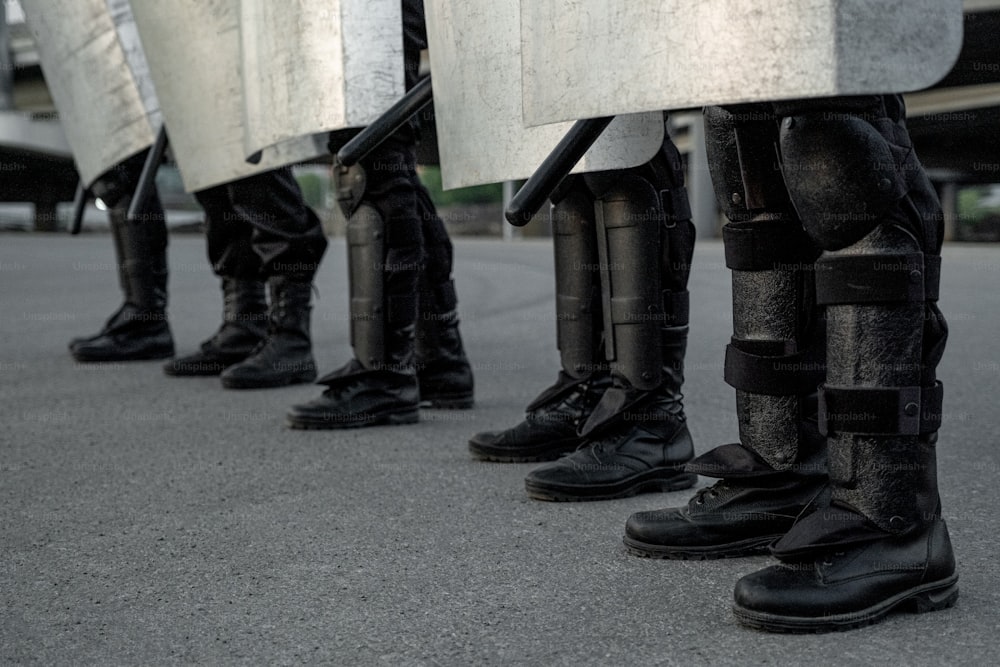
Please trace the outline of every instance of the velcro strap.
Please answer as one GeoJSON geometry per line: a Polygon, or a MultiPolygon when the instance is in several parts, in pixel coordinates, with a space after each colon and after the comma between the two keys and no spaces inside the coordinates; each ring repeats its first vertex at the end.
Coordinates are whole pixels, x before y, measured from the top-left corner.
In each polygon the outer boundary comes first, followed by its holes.
{"type": "Polygon", "coordinates": [[[666,221],[669,223],[675,223],[692,219],[691,209],[685,187],[676,189],[664,189],[660,191],[660,198],[666,221]]]}
{"type": "Polygon", "coordinates": [[[777,352],[779,347],[786,347],[783,342],[769,341],[762,345],[746,346],[747,341],[739,341],[739,347],[735,342],[726,347],[724,378],[729,385],[737,389],[759,394],[778,396],[788,396],[813,392],[822,383],[825,376],[824,362],[811,350],[796,352],[772,354],[763,354],[763,352],[777,352]]]}
{"type": "Polygon", "coordinates": [[[930,387],[871,388],[822,386],[819,397],[819,429],[821,434],[840,433],[882,435],[907,435],[912,436],[936,432],[941,424],[943,389],[941,381],[930,387]]]}
{"type": "Polygon", "coordinates": [[[666,290],[662,292],[662,300],[665,313],[664,324],[668,326],[681,326],[689,323],[690,301],[690,296],[688,291],[673,292],[673,291],[666,290]]]}
{"type": "Polygon", "coordinates": [[[730,222],[723,227],[724,248],[727,267],[734,270],[749,271],[810,269],[812,265],[812,259],[815,255],[802,231],[791,226],[788,222],[777,220],[767,220],[748,222],[730,222]]]}
{"type": "Polygon", "coordinates": [[[918,253],[907,254],[877,255],[832,256],[823,257],[816,262],[816,285],[817,303],[821,305],[937,301],[940,276],[940,257],[918,253]]]}

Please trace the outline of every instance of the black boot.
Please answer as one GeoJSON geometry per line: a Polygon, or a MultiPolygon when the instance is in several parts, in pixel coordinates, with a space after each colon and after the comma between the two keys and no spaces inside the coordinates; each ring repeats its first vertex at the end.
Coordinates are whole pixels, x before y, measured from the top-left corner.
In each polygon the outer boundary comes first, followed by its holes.
{"type": "Polygon", "coordinates": [[[588,174],[582,178],[592,199],[601,307],[598,317],[603,319],[603,348],[613,383],[577,432],[584,439],[576,451],[530,472],[524,481],[528,496],[540,500],[575,501],[620,498],[648,491],[685,489],[695,484],[696,476],[683,469],[693,455],[693,444],[686,423],[681,392],[688,327],[689,296],[686,289],[694,243],[694,233],[684,187],[679,153],[668,139],[655,157],[641,168],[588,174]]]}
{"type": "Polygon", "coordinates": [[[127,195],[117,202],[110,212],[110,222],[119,256],[119,278],[124,288],[125,302],[97,335],[84,339],[76,339],[70,345],[71,354],[78,362],[101,362],[164,359],[174,355],[174,345],[166,314],[168,268],[166,255],[167,231],[158,197],[153,195],[147,205],[148,210],[134,221],[126,221],[126,214],[130,199],[127,195]]]}
{"type": "Polygon", "coordinates": [[[328,387],[319,398],[304,404],[292,406],[286,416],[290,427],[300,429],[338,429],[382,425],[395,425],[419,422],[419,391],[414,365],[413,349],[414,325],[389,327],[385,340],[387,353],[385,363],[365,365],[356,358],[340,369],[321,378],[317,383],[328,387]]]}
{"type": "Polygon", "coordinates": [[[550,210],[553,244],[556,291],[556,338],[562,367],[555,384],[545,390],[527,406],[525,420],[505,430],[476,433],[469,441],[470,452],[478,459],[499,462],[528,462],[549,461],[577,449],[584,440],[577,432],[599,402],[605,390],[612,385],[603,345],[603,325],[594,197],[581,176],[570,176],[552,196],[553,205],[550,210]]]}
{"type": "Polygon", "coordinates": [[[119,214],[112,209],[109,213],[109,222],[114,246],[119,285],[124,298],[122,305],[110,316],[101,330],[92,335],[73,338],[68,345],[72,353],[76,346],[93,341],[103,336],[108,332],[122,325],[126,309],[125,304],[129,301],[130,287],[128,276],[125,269],[125,263],[126,251],[123,244],[123,234],[120,225],[116,224],[116,218],[119,214]]]}
{"type": "Polygon", "coordinates": [[[823,379],[823,335],[821,313],[815,306],[813,262],[818,253],[805,236],[779,176],[771,167],[777,123],[762,112],[746,123],[759,132],[736,132],[734,117],[719,108],[706,109],[707,147],[713,158],[713,182],[720,205],[729,220],[724,229],[727,266],[732,270],[734,335],[726,352],[725,379],[735,390],[741,442],[718,447],[690,462],[687,471],[721,479],[713,487],[700,490],[685,506],[635,513],[627,520],[624,542],[633,554],[649,557],[691,559],[732,557],[761,552],[790,529],[797,517],[816,506],[827,482],[825,440],[817,433],[815,388],[823,379]],[[740,193],[754,193],[750,201],[740,193]]]}
{"type": "Polygon", "coordinates": [[[311,350],[310,327],[310,303],[312,287],[311,282],[297,281],[284,276],[272,276],[268,281],[271,296],[267,336],[253,354],[240,363],[229,367],[220,374],[223,387],[234,389],[270,388],[314,381],[316,377],[315,364],[311,350]]]}
{"type": "Polygon", "coordinates": [[[260,281],[224,278],[222,283],[224,297],[223,320],[221,327],[212,337],[202,343],[198,352],[167,362],[163,367],[166,374],[172,376],[213,376],[221,374],[228,367],[243,361],[252,354],[267,335],[267,307],[264,284],[260,281]]]}
{"type": "Polygon", "coordinates": [[[351,342],[355,356],[347,365],[317,381],[327,388],[318,399],[292,407],[286,415],[289,427],[299,429],[334,429],[414,423],[418,421],[420,396],[415,363],[415,324],[417,317],[419,279],[422,255],[419,221],[415,216],[414,183],[407,174],[413,171],[411,149],[396,150],[390,141],[367,159],[376,162],[365,167],[340,168],[335,173],[345,214],[350,216],[347,230],[351,328],[351,342]],[[366,182],[365,198],[358,200],[351,185],[366,182]]]}
{"type": "MultiPolygon", "coordinates": [[[[736,583],[733,610],[740,623],[754,628],[776,632],[822,632],[846,630],[876,623],[896,609],[921,613],[953,607],[958,595],[956,564],[947,528],[941,514],[936,481],[935,434],[889,438],[844,434],[830,440],[830,472],[832,496],[821,507],[798,521],[771,549],[781,563],[745,576],[736,583]]],[[[868,406],[870,421],[880,408],[869,399],[862,399],[868,406]]],[[[937,407],[919,406],[939,417],[937,407]]],[[[849,409],[866,410],[860,402],[849,409]]]]}
{"type": "Polygon", "coordinates": [[[623,542],[632,554],[644,557],[697,560],[745,556],[765,552],[768,546],[783,536],[801,516],[821,505],[828,498],[824,439],[816,432],[815,417],[803,420],[799,458],[791,469],[778,472],[752,450],[740,444],[723,445],[691,461],[686,468],[690,472],[712,477],[725,476],[712,486],[700,489],[685,506],[637,512],[628,517],[623,542]]]}
{"type": "Polygon", "coordinates": [[[683,469],[693,455],[693,444],[687,428],[680,390],[683,380],[683,362],[686,346],[687,327],[664,329],[663,358],[665,363],[662,386],[645,392],[623,386],[621,378],[615,377],[615,386],[607,390],[580,431],[586,438],[576,451],[529,473],[525,481],[526,491],[533,499],[560,501],[597,500],[625,497],[648,491],[687,489],[695,483],[697,477],[683,469]]]}
{"type": "Polygon", "coordinates": [[[448,409],[468,409],[474,406],[474,384],[472,370],[465,353],[459,329],[459,320],[455,307],[454,284],[450,281],[446,285],[433,289],[422,289],[420,297],[419,316],[416,323],[415,349],[417,374],[421,403],[431,408],[448,409]]]}
{"type": "Polygon", "coordinates": [[[826,381],[820,388],[820,431],[828,437],[830,504],[802,518],[771,550],[782,563],[745,576],[736,583],[733,609],[738,621],[751,627],[780,632],[818,632],[842,630],[878,622],[895,609],[933,611],[952,607],[958,595],[955,560],[940,506],[936,469],[937,432],[942,420],[942,386],[935,376],[947,339],[947,326],[937,306],[943,219],[939,202],[908,140],[901,97],[836,99],[817,109],[815,103],[794,101],[774,106],[783,116],[780,143],[784,178],[808,234],[828,250],[816,263],[816,300],[825,307],[828,348],[826,381]],[[883,179],[867,200],[860,193],[877,178],[883,179]]]}
{"type": "Polygon", "coordinates": [[[287,415],[288,426],[297,429],[339,429],[383,425],[395,425],[415,423],[419,421],[419,391],[415,376],[384,370],[368,370],[355,359],[344,367],[320,379],[318,383],[328,387],[319,398],[304,404],[292,406],[287,415]]]}
{"type": "Polygon", "coordinates": [[[502,431],[491,431],[478,433],[469,440],[470,453],[481,460],[501,462],[532,462],[553,460],[563,454],[576,450],[585,439],[576,432],[591,413],[605,391],[612,384],[608,372],[595,372],[580,379],[576,379],[561,371],[556,383],[545,391],[528,406],[526,418],[517,425],[502,431]]]}

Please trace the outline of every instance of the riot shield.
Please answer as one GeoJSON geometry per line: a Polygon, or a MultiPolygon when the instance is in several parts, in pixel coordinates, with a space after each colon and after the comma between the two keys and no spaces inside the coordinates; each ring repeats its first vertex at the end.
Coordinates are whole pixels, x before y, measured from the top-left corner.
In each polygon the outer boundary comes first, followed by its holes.
{"type": "Polygon", "coordinates": [[[97,177],[127,158],[151,145],[161,121],[159,106],[137,31],[127,0],[23,0],[22,4],[28,24],[36,42],[45,79],[56,106],[82,182],[89,187],[97,177]]]}
{"type": "MultiPolygon", "coordinates": [[[[570,128],[570,122],[529,128],[522,123],[519,18],[518,0],[425,0],[425,7],[443,185],[452,188],[526,178],[532,174],[570,128]]],[[[648,161],[660,146],[664,136],[662,113],[618,117],[580,161],[574,171],[592,171],[632,167],[648,161]]]]}
{"type": "Polygon", "coordinates": [[[186,191],[194,191],[321,155],[327,150],[308,137],[274,146],[265,151],[261,160],[254,164],[247,163],[244,142],[245,133],[243,80],[241,70],[240,0],[132,0],[133,11],[159,98],[173,153],[179,167],[186,191]]]}
{"type": "Polygon", "coordinates": [[[296,0],[292,2],[276,2],[272,0],[241,0],[240,17],[246,128],[244,151],[249,155],[276,144],[312,134],[324,147],[328,131],[367,125],[405,92],[401,5],[398,0],[296,0]]]}
{"type": "Polygon", "coordinates": [[[947,73],[959,54],[962,36],[962,0],[678,0],[521,0],[525,121],[533,125],[569,119],[596,117],[633,112],[788,99],[911,91],[932,85],[947,73]]]}

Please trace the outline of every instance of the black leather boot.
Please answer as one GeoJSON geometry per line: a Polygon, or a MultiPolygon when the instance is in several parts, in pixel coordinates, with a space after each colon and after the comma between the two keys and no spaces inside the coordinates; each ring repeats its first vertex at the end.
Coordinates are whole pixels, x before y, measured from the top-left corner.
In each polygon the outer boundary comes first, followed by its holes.
{"type": "MultiPolygon", "coordinates": [[[[530,472],[525,479],[526,492],[534,499],[564,501],[612,499],[649,491],[686,489],[695,484],[696,476],[683,469],[693,455],[693,444],[686,423],[681,392],[688,327],[689,298],[687,285],[694,242],[679,153],[668,139],[650,162],[636,169],[587,174],[582,177],[592,206],[601,309],[588,308],[588,299],[580,299],[584,316],[590,311],[603,322],[603,352],[613,382],[577,432],[584,439],[576,451],[530,472]]],[[[586,296],[586,290],[577,290],[577,297],[586,296]]]]}
{"type": "Polygon", "coordinates": [[[166,374],[172,376],[213,376],[221,374],[228,367],[243,361],[253,353],[267,334],[267,306],[263,281],[222,278],[224,302],[222,326],[212,337],[202,343],[198,352],[167,362],[163,368],[166,374]]]}
{"type": "Polygon", "coordinates": [[[146,207],[147,210],[134,221],[126,221],[126,214],[130,199],[127,195],[121,198],[110,211],[110,222],[119,256],[119,278],[124,288],[125,301],[97,335],[71,342],[70,347],[71,354],[78,362],[103,362],[164,359],[174,355],[174,345],[166,314],[168,268],[166,255],[167,233],[159,198],[154,193],[146,207]]]}
{"type": "Polygon", "coordinates": [[[937,305],[943,232],[940,204],[911,146],[905,129],[902,99],[896,95],[879,98],[839,98],[825,102],[793,101],[774,105],[782,118],[780,142],[784,179],[807,233],[827,250],[816,263],[816,300],[825,307],[828,346],[826,380],[820,388],[819,426],[828,439],[830,504],[800,519],[771,550],[782,563],[748,575],[736,582],[733,610],[739,623],[777,632],[818,632],[843,630],[878,622],[893,610],[935,611],[953,606],[958,594],[955,560],[940,507],[936,466],[937,432],[942,422],[942,386],[935,374],[945,346],[948,328],[937,305]]]}
{"type": "Polygon", "coordinates": [[[699,490],[685,506],[635,513],[626,522],[624,541],[630,552],[640,556],[685,559],[703,559],[741,556],[762,552],[791,528],[797,518],[819,504],[827,481],[825,440],[817,431],[815,387],[824,379],[822,312],[815,306],[813,262],[819,253],[806,238],[778,174],[771,167],[777,123],[764,112],[747,122],[757,133],[737,132],[734,117],[719,108],[706,109],[706,141],[713,167],[713,181],[719,203],[729,220],[723,229],[727,265],[732,271],[734,336],[726,351],[725,379],[736,391],[736,408],[741,442],[720,446],[693,460],[686,468],[689,472],[720,479],[713,487],[699,490]]]}
{"type": "MultiPolygon", "coordinates": [[[[936,481],[935,435],[923,435],[915,442],[913,437],[859,437],[846,434],[830,441],[832,499],[797,522],[771,549],[781,563],[742,577],[734,589],[734,613],[741,624],[773,632],[822,632],[848,630],[878,622],[895,609],[921,613],[951,608],[958,598],[956,564],[947,528],[941,514],[936,481]],[[846,444],[851,450],[849,455],[839,449],[846,444]]],[[[869,419],[874,422],[877,409],[869,398],[869,419]]]]}
{"type": "Polygon", "coordinates": [[[459,319],[455,309],[456,301],[453,284],[450,280],[446,285],[421,290],[419,310],[415,339],[416,365],[421,403],[428,407],[442,409],[468,409],[474,406],[474,381],[471,367],[465,353],[459,329],[459,319]]]}
{"type": "Polygon", "coordinates": [[[505,430],[476,433],[469,441],[470,452],[478,459],[499,462],[528,462],[549,461],[577,449],[584,440],[577,432],[599,402],[605,390],[612,385],[603,345],[603,322],[594,197],[581,176],[570,176],[553,195],[550,216],[552,229],[556,291],[556,338],[562,367],[555,384],[546,389],[527,406],[525,420],[505,430]]]}
{"type": "Polygon", "coordinates": [[[286,415],[289,427],[299,429],[337,429],[419,422],[420,395],[415,364],[415,324],[417,317],[420,269],[422,262],[422,240],[416,208],[412,149],[387,142],[366,159],[364,166],[338,167],[335,172],[341,204],[348,218],[347,233],[351,328],[351,342],[355,357],[343,367],[321,378],[318,383],[327,387],[320,397],[307,403],[293,406],[286,415]],[[364,184],[364,192],[359,194],[354,186],[359,183],[364,184]]]}
{"type": "Polygon", "coordinates": [[[769,545],[782,537],[802,515],[814,510],[828,500],[824,441],[815,430],[815,419],[804,423],[800,458],[790,470],[777,471],[752,450],[738,444],[723,445],[691,461],[686,469],[690,472],[712,477],[725,476],[712,486],[700,489],[685,506],[633,513],[627,520],[623,542],[632,554],[644,557],[697,560],[736,557],[764,553],[769,545]]]}
{"type": "Polygon", "coordinates": [[[355,359],[343,367],[321,378],[317,383],[327,387],[320,397],[307,403],[293,406],[286,415],[290,427],[300,429],[337,429],[384,425],[397,425],[419,422],[419,389],[414,368],[413,350],[414,324],[390,328],[386,337],[386,363],[366,365],[355,359]]]}
{"type": "Polygon", "coordinates": [[[561,371],[555,385],[548,388],[528,406],[525,419],[516,425],[503,431],[490,431],[478,433],[469,440],[470,453],[482,460],[500,462],[533,462],[554,460],[563,454],[576,450],[584,440],[577,432],[599,401],[604,392],[611,384],[610,373],[597,371],[578,380],[561,371]]]}
{"type": "Polygon", "coordinates": [[[312,283],[294,280],[284,276],[273,276],[267,280],[271,296],[267,334],[254,353],[243,361],[224,370],[221,374],[221,380],[224,387],[232,389],[270,388],[314,381],[316,377],[316,368],[311,350],[310,321],[312,283]]]}
{"type": "Polygon", "coordinates": [[[662,385],[654,390],[644,391],[623,386],[621,378],[615,377],[615,385],[607,390],[580,430],[585,439],[576,451],[533,471],[526,476],[525,485],[528,496],[540,500],[565,501],[600,500],[625,497],[648,491],[687,489],[695,483],[696,475],[685,471],[684,466],[693,457],[693,444],[687,428],[680,390],[683,379],[683,362],[686,346],[687,327],[664,329],[662,346],[665,364],[662,385]]]}
{"type": "Polygon", "coordinates": [[[92,335],[73,338],[68,345],[71,352],[76,346],[93,341],[103,336],[109,331],[121,326],[125,312],[125,305],[129,300],[130,288],[128,276],[125,270],[125,263],[126,251],[123,245],[123,235],[119,225],[115,223],[115,218],[118,214],[112,209],[109,213],[110,228],[114,246],[119,285],[124,298],[123,304],[110,316],[101,330],[92,335]]]}

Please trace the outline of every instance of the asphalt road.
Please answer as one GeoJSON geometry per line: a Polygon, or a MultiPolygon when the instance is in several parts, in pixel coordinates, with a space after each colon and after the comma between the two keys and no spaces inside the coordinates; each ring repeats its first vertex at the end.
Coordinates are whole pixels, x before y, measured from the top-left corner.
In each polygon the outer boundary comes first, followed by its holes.
{"type": "MultiPolygon", "coordinates": [[[[586,504],[551,504],[528,500],[521,481],[533,464],[490,464],[471,460],[465,442],[475,431],[513,425],[528,401],[556,377],[551,246],[545,242],[456,241],[456,271],[464,335],[477,377],[477,407],[469,412],[425,411],[420,425],[337,432],[289,431],[282,422],[287,406],[319,395],[314,385],[264,391],[224,391],[215,379],[168,379],[155,362],[80,366],[65,351],[69,337],[96,331],[119,301],[110,237],[5,234],[0,246],[0,662],[55,665],[200,663],[213,664],[463,665],[996,664],[1000,661],[1000,567],[998,561],[1000,341],[1000,247],[960,246],[946,248],[941,303],[953,330],[940,375],[947,391],[939,454],[941,495],[959,562],[961,597],[955,609],[934,614],[893,616],[886,623],[845,634],[783,637],[742,629],[729,612],[734,581],[770,562],[767,557],[696,563],[646,560],[627,555],[620,540],[629,512],[685,502],[690,491],[586,504]]],[[[686,406],[698,451],[736,439],[733,391],[722,382],[722,350],[731,332],[728,275],[719,242],[706,242],[696,252],[686,406]]],[[[198,236],[175,236],[170,247],[172,324],[179,351],[191,350],[219,325],[220,295],[198,236]]],[[[345,248],[337,239],[323,262],[313,323],[317,359],[324,372],[348,360],[345,248]]]]}

